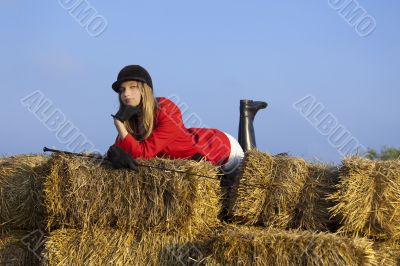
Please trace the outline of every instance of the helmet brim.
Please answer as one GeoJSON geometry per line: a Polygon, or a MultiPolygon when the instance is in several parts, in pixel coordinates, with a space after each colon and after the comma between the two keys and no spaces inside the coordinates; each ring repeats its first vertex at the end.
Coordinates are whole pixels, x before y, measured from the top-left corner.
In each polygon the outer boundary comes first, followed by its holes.
{"type": "Polygon", "coordinates": [[[142,79],[144,78],[140,78],[132,76],[130,77],[125,77],[116,81],[112,84],[112,89],[116,92],[118,93],[119,91],[120,86],[123,82],[130,81],[139,81],[143,82],[147,84],[146,80],[142,79]]]}

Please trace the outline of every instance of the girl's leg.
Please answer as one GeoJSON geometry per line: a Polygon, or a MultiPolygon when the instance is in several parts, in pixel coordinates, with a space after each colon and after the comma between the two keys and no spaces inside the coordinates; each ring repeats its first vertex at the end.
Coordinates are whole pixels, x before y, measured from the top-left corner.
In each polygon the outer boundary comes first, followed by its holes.
{"type": "Polygon", "coordinates": [[[237,140],[232,136],[224,131],[225,134],[228,138],[230,142],[230,148],[231,146],[230,155],[228,161],[221,167],[224,174],[231,174],[236,171],[239,167],[244,157],[244,152],[241,146],[237,140]]]}
{"type": "Polygon", "coordinates": [[[244,152],[242,148],[236,139],[228,133],[224,132],[228,138],[230,142],[231,150],[230,155],[228,160],[225,164],[221,166],[221,170],[223,174],[221,178],[222,202],[222,209],[220,215],[220,219],[228,222],[231,218],[231,210],[232,206],[231,206],[233,194],[234,191],[232,189],[234,186],[235,182],[238,182],[238,175],[242,161],[244,157],[244,152]]]}
{"type": "Polygon", "coordinates": [[[232,218],[232,205],[235,200],[238,184],[240,182],[239,178],[239,174],[244,156],[244,152],[256,147],[254,128],[253,124],[254,118],[258,110],[263,109],[267,107],[267,103],[261,101],[241,100],[240,103],[240,111],[239,134],[239,142],[232,136],[226,133],[231,143],[231,153],[228,162],[221,168],[224,174],[221,178],[222,200],[222,209],[220,215],[220,219],[224,221],[230,221],[232,218]]]}

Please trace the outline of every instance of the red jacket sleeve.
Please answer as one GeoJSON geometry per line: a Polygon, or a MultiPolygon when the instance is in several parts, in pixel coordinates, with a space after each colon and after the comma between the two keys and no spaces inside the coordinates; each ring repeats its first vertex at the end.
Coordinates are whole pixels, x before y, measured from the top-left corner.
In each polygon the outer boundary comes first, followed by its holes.
{"type": "Polygon", "coordinates": [[[115,145],[121,148],[134,158],[142,158],[146,159],[154,157],[175,139],[177,129],[182,129],[183,123],[181,113],[178,107],[171,101],[163,97],[163,101],[159,103],[161,108],[157,110],[158,114],[157,121],[152,133],[148,138],[140,142],[135,139],[130,133],[121,141],[118,135],[115,145]]]}

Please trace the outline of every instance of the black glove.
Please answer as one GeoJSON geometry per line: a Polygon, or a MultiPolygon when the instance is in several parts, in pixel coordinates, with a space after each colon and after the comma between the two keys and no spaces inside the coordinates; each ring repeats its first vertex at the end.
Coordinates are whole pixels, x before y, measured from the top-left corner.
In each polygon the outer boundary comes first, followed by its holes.
{"type": "Polygon", "coordinates": [[[111,162],[114,168],[118,169],[122,168],[126,168],[137,171],[138,167],[137,162],[122,149],[121,148],[114,145],[112,145],[107,152],[107,157],[111,162]]]}
{"type": "Polygon", "coordinates": [[[130,119],[133,115],[138,114],[140,111],[140,107],[138,106],[133,106],[122,104],[120,107],[120,108],[116,114],[114,115],[110,115],[114,118],[117,119],[122,122],[123,122],[130,119]]]}

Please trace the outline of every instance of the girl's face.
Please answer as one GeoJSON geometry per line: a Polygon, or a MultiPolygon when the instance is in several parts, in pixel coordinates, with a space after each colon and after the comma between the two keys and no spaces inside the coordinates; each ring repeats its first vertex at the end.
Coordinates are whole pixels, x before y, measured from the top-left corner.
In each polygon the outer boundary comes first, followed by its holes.
{"type": "Polygon", "coordinates": [[[120,98],[123,104],[127,105],[136,106],[140,104],[141,99],[141,95],[140,90],[138,86],[139,85],[137,81],[126,81],[121,84],[119,91],[120,98]]]}

